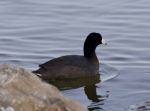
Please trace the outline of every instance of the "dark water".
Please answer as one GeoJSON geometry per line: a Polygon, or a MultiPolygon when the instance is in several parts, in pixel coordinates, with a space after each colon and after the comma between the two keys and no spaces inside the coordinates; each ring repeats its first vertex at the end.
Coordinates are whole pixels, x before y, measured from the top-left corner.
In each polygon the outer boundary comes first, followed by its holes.
{"type": "Polygon", "coordinates": [[[97,48],[97,54],[102,64],[101,65],[102,82],[95,80],[90,84],[78,85],[79,81],[72,82],[73,86],[68,88],[68,90],[61,90],[65,95],[80,102],[91,111],[150,111],[150,95],[150,88],[149,84],[150,80],[150,29],[150,0],[138,0],[134,1],[128,0],[108,0],[104,1],[98,0],[78,0],[74,1],[66,0],[57,0],[53,1],[47,0],[1,0],[0,3],[0,63],[13,63],[31,70],[37,68],[39,64],[56,57],[69,54],[82,54],[82,48],[85,37],[91,32],[100,32],[109,44],[106,46],[101,46],[97,48]]]}

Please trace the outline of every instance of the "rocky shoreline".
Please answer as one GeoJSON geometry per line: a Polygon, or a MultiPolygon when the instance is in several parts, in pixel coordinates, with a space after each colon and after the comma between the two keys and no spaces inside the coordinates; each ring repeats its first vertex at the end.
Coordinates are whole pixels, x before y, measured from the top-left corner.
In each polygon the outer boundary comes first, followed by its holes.
{"type": "Polygon", "coordinates": [[[12,65],[8,65],[4,64],[6,65],[0,65],[0,111],[88,111],[77,102],[69,99],[63,96],[59,90],[55,87],[54,86],[42,81],[41,79],[31,72],[19,67],[12,65]]]}

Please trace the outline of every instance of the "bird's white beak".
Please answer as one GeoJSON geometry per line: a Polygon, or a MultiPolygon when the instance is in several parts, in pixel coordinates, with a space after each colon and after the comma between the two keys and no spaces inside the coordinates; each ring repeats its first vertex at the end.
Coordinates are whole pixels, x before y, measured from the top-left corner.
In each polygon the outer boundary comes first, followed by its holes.
{"type": "Polygon", "coordinates": [[[102,44],[107,45],[107,41],[106,43],[105,39],[102,39],[102,44]]]}

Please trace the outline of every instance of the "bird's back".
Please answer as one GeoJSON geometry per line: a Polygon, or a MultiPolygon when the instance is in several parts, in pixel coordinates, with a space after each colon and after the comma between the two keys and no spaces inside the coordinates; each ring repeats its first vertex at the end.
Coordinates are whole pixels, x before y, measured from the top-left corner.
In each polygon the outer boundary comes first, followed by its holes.
{"type": "Polygon", "coordinates": [[[56,79],[70,78],[74,78],[90,76],[98,73],[98,69],[96,68],[94,64],[93,64],[87,59],[83,56],[75,55],[67,55],[69,56],[64,56],[57,58],[51,60],[43,64],[39,65],[40,68],[36,71],[34,72],[42,74],[42,78],[45,79],[54,79],[58,78],[56,79]]]}

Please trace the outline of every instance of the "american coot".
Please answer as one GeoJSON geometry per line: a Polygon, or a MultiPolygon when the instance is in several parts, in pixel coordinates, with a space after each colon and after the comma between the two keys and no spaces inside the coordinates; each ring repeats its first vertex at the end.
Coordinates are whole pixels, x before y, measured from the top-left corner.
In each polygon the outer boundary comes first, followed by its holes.
{"type": "Polygon", "coordinates": [[[93,76],[99,74],[99,62],[95,52],[97,46],[101,44],[105,44],[105,42],[102,38],[101,34],[93,32],[88,35],[84,43],[84,54],[83,56],[79,55],[69,55],[63,56],[56,58],[53,59],[43,64],[39,65],[40,68],[37,70],[32,72],[34,73],[41,74],[41,78],[45,80],[61,79],[65,79],[67,78],[71,79],[75,78],[88,77],[93,76]]]}

